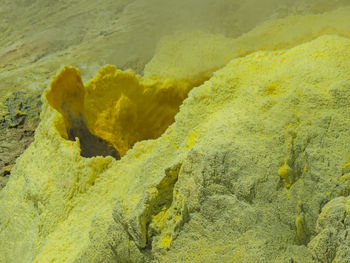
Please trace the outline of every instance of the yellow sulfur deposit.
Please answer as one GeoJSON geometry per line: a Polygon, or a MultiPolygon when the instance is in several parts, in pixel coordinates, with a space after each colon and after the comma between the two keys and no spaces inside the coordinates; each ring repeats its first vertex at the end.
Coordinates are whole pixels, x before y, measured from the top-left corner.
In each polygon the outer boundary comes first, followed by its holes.
{"type": "MultiPolygon", "coordinates": [[[[170,79],[161,79],[156,80],[150,79],[143,79],[131,71],[123,72],[112,66],[106,66],[101,69],[96,77],[83,86],[79,71],[71,67],[65,67],[52,82],[50,88],[46,96],[49,104],[63,115],[66,127],[71,128],[72,124],[68,115],[71,114],[73,118],[81,118],[85,121],[90,132],[108,142],[115,147],[122,157],[136,142],[147,139],[154,139],[160,136],[174,120],[174,116],[178,112],[179,106],[186,97],[191,85],[185,81],[170,79]]],[[[61,135],[67,138],[66,134],[61,135]]]]}
{"type": "Polygon", "coordinates": [[[272,20],[235,39],[198,32],[180,32],[162,39],[142,78],[131,71],[121,71],[112,66],[104,66],[91,81],[83,84],[78,70],[72,67],[64,67],[53,80],[43,97],[41,122],[35,134],[35,140],[18,160],[9,183],[0,193],[0,262],[33,262],[37,263],[58,262],[80,263],[91,262],[291,262],[348,262],[350,251],[350,207],[350,190],[347,165],[350,148],[350,8],[343,8],[329,13],[272,20]],[[114,147],[122,159],[99,155],[87,158],[81,155],[83,136],[75,141],[68,137],[77,119],[92,135],[102,139],[114,147]],[[173,52],[175,47],[184,52],[173,52]]]}

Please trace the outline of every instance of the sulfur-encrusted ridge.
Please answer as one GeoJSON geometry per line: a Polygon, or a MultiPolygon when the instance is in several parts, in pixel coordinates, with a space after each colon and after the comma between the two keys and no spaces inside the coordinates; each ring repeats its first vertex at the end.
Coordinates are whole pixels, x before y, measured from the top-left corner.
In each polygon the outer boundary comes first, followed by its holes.
{"type": "Polygon", "coordinates": [[[18,160],[9,183],[0,193],[0,231],[0,262],[196,262],[347,262],[349,254],[349,217],[350,95],[350,9],[344,8],[333,12],[309,16],[294,16],[271,21],[234,40],[202,33],[179,33],[164,39],[142,78],[131,71],[123,71],[108,65],[102,68],[92,80],[83,84],[78,69],[65,66],[54,79],[43,97],[43,110],[40,124],[35,134],[35,140],[18,160]],[[80,156],[89,135],[99,137],[121,155],[119,160],[110,156],[80,156]],[[187,51],[186,55],[197,54],[196,58],[173,56],[174,45],[187,51]],[[206,57],[222,56],[219,63],[210,64],[206,57]],[[218,40],[226,44],[215,50],[218,40]],[[191,49],[201,49],[202,58],[191,49]]]}

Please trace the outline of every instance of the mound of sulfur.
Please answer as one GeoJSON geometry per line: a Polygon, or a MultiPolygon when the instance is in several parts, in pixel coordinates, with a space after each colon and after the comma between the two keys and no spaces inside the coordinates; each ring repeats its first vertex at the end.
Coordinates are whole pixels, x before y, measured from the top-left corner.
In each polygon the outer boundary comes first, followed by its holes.
{"type": "Polygon", "coordinates": [[[350,26],[350,8],[344,8],[328,14],[309,16],[297,16],[270,22],[235,40],[201,33],[179,33],[162,41],[153,60],[145,67],[145,77],[141,78],[130,71],[122,72],[111,66],[104,67],[93,80],[83,85],[77,69],[66,67],[53,80],[43,99],[41,122],[35,134],[35,140],[18,160],[8,184],[0,193],[0,262],[199,262],[347,262],[350,254],[350,169],[350,26]],[[94,158],[81,156],[83,150],[97,144],[81,144],[85,140],[98,142],[115,150],[114,154],[102,154],[98,151],[94,158]],[[192,59],[171,52],[175,46],[197,56],[192,59]],[[273,35],[270,42],[264,35],[273,35]],[[285,37],[288,32],[295,37],[285,37]]]}
{"type": "Polygon", "coordinates": [[[189,82],[169,78],[161,80],[143,79],[131,71],[122,72],[113,66],[105,66],[100,70],[95,78],[87,83],[84,87],[78,70],[72,67],[66,67],[54,78],[46,95],[49,105],[62,114],[65,123],[66,129],[61,130],[61,137],[73,139],[78,136],[84,157],[89,157],[100,155],[111,155],[115,157],[123,156],[136,142],[148,139],[154,139],[160,136],[173,121],[181,103],[186,97],[191,87],[189,82]],[[98,143],[99,139],[113,146],[118,152],[109,154],[111,150],[104,152],[102,148],[107,149],[98,143]]]}

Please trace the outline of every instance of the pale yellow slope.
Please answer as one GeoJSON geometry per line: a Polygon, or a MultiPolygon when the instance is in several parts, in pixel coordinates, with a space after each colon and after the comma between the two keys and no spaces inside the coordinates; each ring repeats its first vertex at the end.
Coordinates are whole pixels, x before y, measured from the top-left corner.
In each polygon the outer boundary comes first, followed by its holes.
{"type": "MultiPolygon", "coordinates": [[[[192,91],[176,118],[177,130],[189,123],[193,125],[188,133],[188,140],[195,141],[196,145],[185,158],[176,187],[186,196],[190,217],[189,221],[173,242],[170,251],[160,257],[159,262],[260,262],[282,262],[291,258],[296,262],[314,262],[311,256],[326,254],[325,233],[313,242],[308,251],[307,244],[317,232],[315,225],[322,203],[340,195],[347,195],[350,185],[346,178],[341,184],[342,169],[346,163],[350,148],[348,95],[350,91],[350,43],[349,39],[333,36],[324,36],[313,41],[284,52],[258,52],[241,59],[233,60],[223,69],[216,72],[210,81],[192,91]],[[287,163],[291,167],[286,178],[291,185],[287,188],[277,171],[287,163]]],[[[335,237],[327,237],[334,251],[323,257],[328,260],[337,255],[338,262],[346,262],[347,245],[338,244],[335,237]]],[[[334,236],[344,234],[341,227],[334,231],[334,236]]],[[[349,217],[349,212],[345,212],[343,217],[349,217]]]]}
{"type": "MultiPolygon", "coordinates": [[[[79,153],[79,142],[68,141],[63,136],[66,128],[63,116],[50,107],[45,97],[41,123],[36,133],[35,141],[19,159],[13,171],[13,176],[6,188],[0,192],[0,237],[0,262],[147,262],[152,260],[162,262],[256,262],[261,259],[271,262],[282,262],[293,257],[296,262],[312,262],[312,256],[321,251],[322,246],[316,242],[308,251],[306,244],[318,233],[315,225],[321,204],[348,191],[348,181],[336,188],[350,148],[348,102],[350,75],[350,42],[346,27],[343,36],[331,35],[308,38],[308,34],[284,44],[262,42],[260,48],[256,41],[264,36],[252,32],[250,41],[245,37],[232,41],[232,52],[228,44],[219,50],[230,52],[235,59],[238,50],[245,50],[241,55],[260,49],[276,49],[284,46],[293,48],[277,51],[261,51],[231,61],[224,67],[226,58],[217,58],[221,62],[217,64],[212,44],[223,38],[197,34],[198,39],[207,39],[207,46],[203,44],[203,52],[212,58],[208,61],[197,57],[190,60],[165,56],[145,74],[151,78],[159,77],[168,78],[160,70],[162,65],[168,65],[174,79],[196,82],[203,72],[210,78],[212,68],[221,67],[205,84],[194,88],[181,106],[173,124],[157,139],[136,143],[119,162],[110,157],[82,158],[79,153]],[[278,171],[286,163],[292,171],[279,176],[278,171]],[[286,187],[283,178],[291,185],[286,187]],[[244,44],[253,40],[249,47],[244,44]]],[[[323,17],[330,23],[339,16],[334,14],[323,17]]],[[[103,79],[106,75],[102,72],[95,80],[103,79]]],[[[133,75],[131,80],[139,79],[133,75]]]]}
{"type": "Polygon", "coordinates": [[[155,54],[151,61],[145,66],[144,75],[147,77],[170,77],[184,79],[196,79],[200,77],[205,79],[211,76],[212,72],[226,65],[231,59],[244,56],[256,51],[263,50],[273,50],[286,49],[309,41],[326,34],[334,34],[346,37],[350,37],[350,7],[343,7],[331,12],[322,14],[301,16],[302,15],[291,16],[281,19],[275,19],[266,21],[259,26],[237,38],[233,39],[228,38],[221,35],[213,35],[197,31],[193,32],[179,32],[163,38],[159,43],[155,54]]]}

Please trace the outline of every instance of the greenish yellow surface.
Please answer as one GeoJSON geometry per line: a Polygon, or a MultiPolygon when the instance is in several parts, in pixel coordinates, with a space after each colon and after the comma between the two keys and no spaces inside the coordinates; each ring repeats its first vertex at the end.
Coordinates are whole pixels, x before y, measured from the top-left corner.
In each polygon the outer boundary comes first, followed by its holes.
{"type": "MultiPolygon", "coordinates": [[[[84,88],[75,68],[66,68],[54,79],[43,100],[41,122],[35,134],[35,141],[18,160],[9,183],[0,193],[0,242],[0,262],[236,262],[347,262],[350,254],[349,238],[350,224],[348,160],[350,145],[350,8],[344,8],[325,14],[306,16],[293,16],[268,22],[236,39],[230,39],[199,32],[174,34],[161,41],[154,57],[145,68],[145,80],[130,71],[124,72],[109,66],[105,67],[84,88]],[[99,131],[95,116],[116,101],[120,111],[128,108],[131,102],[146,108],[154,106],[157,96],[144,97],[144,101],[139,101],[148,87],[151,94],[157,94],[168,77],[176,84],[167,86],[170,94],[183,94],[184,88],[176,83],[191,83],[191,90],[175,116],[175,121],[157,138],[139,141],[118,161],[110,157],[85,158],[80,156],[79,141],[68,141],[64,136],[67,122],[59,110],[60,102],[66,102],[74,113],[81,112],[93,120],[88,122],[89,129],[94,132],[115,131],[107,126],[107,121],[118,122],[121,115],[110,114],[110,119],[102,118],[105,127],[99,131]],[[126,87],[137,94],[121,101],[118,90],[126,87]],[[101,96],[86,97],[83,92],[97,92],[103,90],[101,96]],[[173,52],[175,46],[187,53],[184,57],[173,52]],[[114,94],[105,85],[117,85],[114,94]],[[67,97],[66,91],[78,95],[67,97]],[[209,79],[197,87],[204,77],[209,79]],[[128,80],[118,82],[123,75],[128,80]],[[97,105],[87,109],[85,105],[97,105]]],[[[151,108],[155,114],[169,114],[160,107],[151,108]]]]}
{"type": "MultiPolygon", "coordinates": [[[[243,1],[233,0],[182,0],[174,1],[152,0],[106,0],[102,1],[88,0],[64,0],[49,2],[45,0],[1,0],[0,5],[0,188],[6,185],[7,178],[2,176],[7,174],[4,169],[15,163],[16,158],[23,152],[32,141],[34,131],[39,123],[40,105],[40,95],[50,83],[50,79],[65,65],[75,66],[81,73],[83,81],[91,79],[98,69],[107,64],[112,64],[123,70],[131,68],[140,75],[143,71],[145,64],[153,57],[155,46],[161,38],[180,30],[203,30],[208,33],[222,34],[228,37],[236,37],[251,30],[257,25],[271,18],[282,18],[289,15],[304,14],[316,14],[333,10],[348,3],[348,0],[247,0],[243,1]],[[15,115],[16,110],[20,111],[21,115],[15,115]]],[[[205,50],[198,47],[188,59],[206,56],[205,61],[199,59],[201,69],[206,69],[206,76],[229,60],[221,56],[224,37],[207,34],[207,38],[216,39],[215,49],[205,50]],[[202,55],[199,51],[205,51],[202,55]]],[[[191,60],[187,69],[182,62],[182,71],[177,66],[177,71],[184,73],[188,69],[195,69],[195,63],[191,60]]],[[[199,34],[192,33],[192,44],[198,43],[199,34]]],[[[173,57],[176,50],[168,48],[173,57]]],[[[181,44],[176,46],[184,53],[181,44]]],[[[188,71],[186,75],[194,75],[188,71]]],[[[201,38],[205,40],[203,33],[201,38]]]]}
{"type": "MultiPolygon", "coordinates": [[[[50,88],[46,94],[46,97],[50,105],[64,116],[65,124],[68,129],[71,125],[65,106],[74,118],[83,118],[92,133],[113,145],[122,156],[138,141],[149,139],[154,139],[160,136],[173,121],[181,103],[186,97],[193,84],[186,80],[169,78],[150,79],[143,79],[138,75],[131,71],[124,72],[115,68],[114,66],[105,66],[100,70],[95,78],[87,83],[84,88],[79,72],[75,68],[65,67],[52,82],[50,88]]],[[[66,131],[61,135],[67,139],[66,131]]],[[[198,79],[204,81],[204,79],[201,75],[198,79]]]]}

